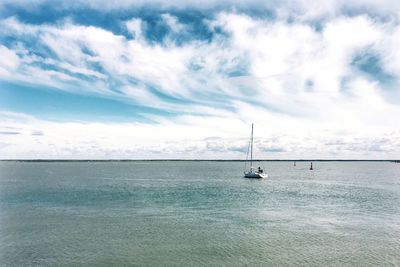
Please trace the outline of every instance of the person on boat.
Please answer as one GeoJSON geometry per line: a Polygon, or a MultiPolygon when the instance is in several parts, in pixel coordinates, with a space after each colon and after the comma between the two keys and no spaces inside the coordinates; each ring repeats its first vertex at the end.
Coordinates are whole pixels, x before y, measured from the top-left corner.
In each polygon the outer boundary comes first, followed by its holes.
{"type": "Polygon", "coordinates": [[[262,171],[261,167],[258,167],[258,171],[259,173],[263,173],[263,169],[262,171]]]}

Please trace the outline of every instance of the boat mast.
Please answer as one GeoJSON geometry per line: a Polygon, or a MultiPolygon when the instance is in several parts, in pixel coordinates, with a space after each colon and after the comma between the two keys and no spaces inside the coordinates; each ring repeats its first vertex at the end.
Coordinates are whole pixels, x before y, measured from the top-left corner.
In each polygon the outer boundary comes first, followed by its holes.
{"type": "Polygon", "coordinates": [[[253,130],[254,124],[252,123],[251,139],[251,152],[250,167],[250,171],[252,168],[253,152],[253,130]]]}

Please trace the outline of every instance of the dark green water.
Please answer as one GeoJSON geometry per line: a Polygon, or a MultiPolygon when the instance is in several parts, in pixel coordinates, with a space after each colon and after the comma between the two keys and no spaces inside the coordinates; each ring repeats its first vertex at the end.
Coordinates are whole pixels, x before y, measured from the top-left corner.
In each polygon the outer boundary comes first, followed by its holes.
{"type": "Polygon", "coordinates": [[[385,162],[316,162],[314,171],[308,171],[308,163],[297,162],[297,167],[293,167],[291,162],[264,162],[270,177],[266,180],[254,180],[242,178],[243,163],[238,162],[159,162],[0,162],[0,266],[9,266],[239,266],[400,266],[400,164],[385,162]]]}

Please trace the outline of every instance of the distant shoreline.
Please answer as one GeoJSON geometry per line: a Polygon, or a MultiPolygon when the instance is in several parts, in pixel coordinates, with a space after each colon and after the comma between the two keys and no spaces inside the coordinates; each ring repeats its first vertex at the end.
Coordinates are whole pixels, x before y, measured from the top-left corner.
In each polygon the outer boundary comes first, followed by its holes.
{"type": "MultiPolygon", "coordinates": [[[[0,159],[0,161],[5,162],[142,162],[165,161],[165,162],[172,161],[184,161],[193,162],[197,161],[202,162],[244,162],[247,160],[231,159],[0,159]]],[[[275,162],[312,162],[310,161],[317,162],[389,162],[400,163],[400,160],[374,160],[352,159],[254,159],[254,161],[275,162]]]]}

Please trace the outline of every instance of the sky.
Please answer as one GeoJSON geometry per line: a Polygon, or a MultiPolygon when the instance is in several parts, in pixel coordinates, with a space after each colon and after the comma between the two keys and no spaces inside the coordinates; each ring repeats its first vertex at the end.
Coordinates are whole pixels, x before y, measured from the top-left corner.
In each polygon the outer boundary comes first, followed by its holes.
{"type": "Polygon", "coordinates": [[[259,1],[173,0],[169,1],[43,0],[1,0],[0,5],[0,159],[245,159],[252,122],[255,126],[255,158],[267,159],[399,159],[400,153],[400,1],[396,0],[325,0],[259,1]]]}

